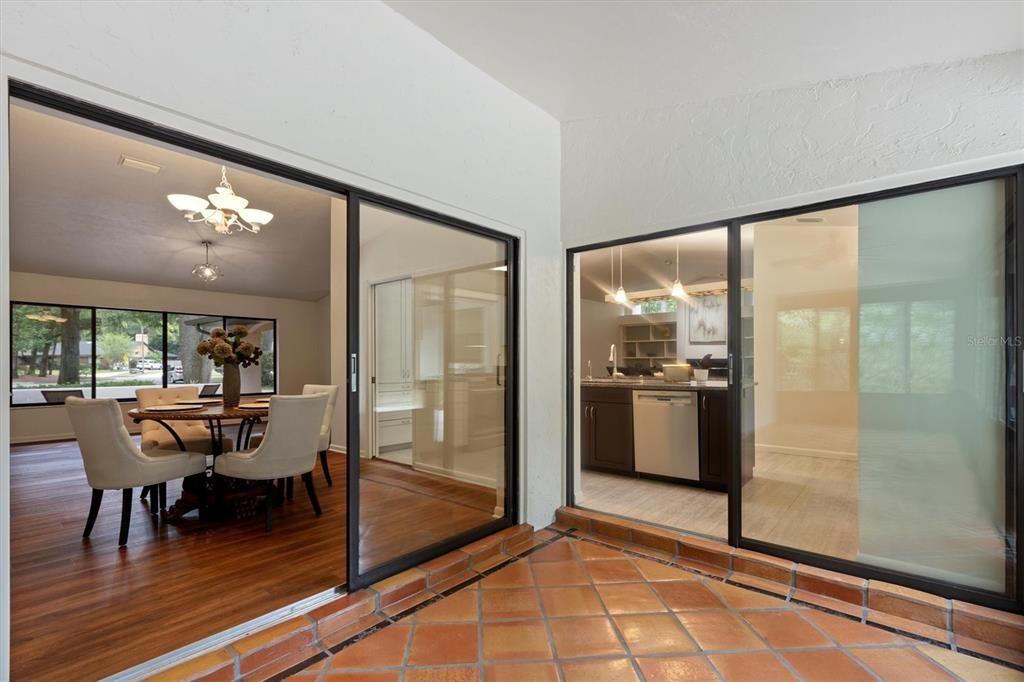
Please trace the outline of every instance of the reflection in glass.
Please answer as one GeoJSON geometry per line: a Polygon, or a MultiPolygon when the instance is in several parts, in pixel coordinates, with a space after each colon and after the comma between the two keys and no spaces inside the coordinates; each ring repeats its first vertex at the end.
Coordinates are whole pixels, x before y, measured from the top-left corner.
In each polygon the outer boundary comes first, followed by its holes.
{"type": "Polygon", "coordinates": [[[742,403],[744,459],[752,464],[752,479],[742,488],[743,537],[1001,593],[1014,588],[1007,583],[1012,516],[1006,503],[1006,379],[1004,346],[1005,216],[1004,181],[995,180],[742,226],[741,269],[753,288],[741,311],[744,330],[742,403]]]}
{"type": "Polygon", "coordinates": [[[207,357],[199,355],[195,350],[200,341],[206,338],[212,329],[223,326],[224,318],[220,316],[189,314],[168,314],[168,365],[166,369],[168,386],[187,384],[196,386],[202,391],[207,386],[207,393],[219,391],[219,386],[222,382],[222,377],[212,361],[207,357]]]}
{"type": "Polygon", "coordinates": [[[360,347],[360,573],[481,526],[504,516],[504,496],[507,308],[505,243],[365,204],[361,207],[360,226],[360,347]]]}
{"type": "Polygon", "coordinates": [[[225,322],[227,328],[237,325],[243,325],[248,329],[249,335],[246,339],[260,347],[263,352],[259,360],[259,364],[240,368],[241,378],[241,393],[248,394],[264,392],[272,394],[275,390],[275,321],[246,318],[229,318],[225,322]]]}

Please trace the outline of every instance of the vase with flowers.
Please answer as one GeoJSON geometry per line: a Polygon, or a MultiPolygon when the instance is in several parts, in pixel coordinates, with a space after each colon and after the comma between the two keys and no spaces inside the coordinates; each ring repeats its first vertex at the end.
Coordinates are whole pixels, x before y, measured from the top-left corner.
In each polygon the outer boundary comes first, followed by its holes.
{"type": "Polygon", "coordinates": [[[245,340],[249,333],[246,325],[233,325],[227,330],[216,328],[211,330],[209,338],[203,340],[196,346],[196,352],[213,361],[216,366],[221,368],[223,376],[223,403],[225,407],[234,407],[239,404],[241,390],[239,368],[258,364],[263,351],[251,342],[245,340]]]}

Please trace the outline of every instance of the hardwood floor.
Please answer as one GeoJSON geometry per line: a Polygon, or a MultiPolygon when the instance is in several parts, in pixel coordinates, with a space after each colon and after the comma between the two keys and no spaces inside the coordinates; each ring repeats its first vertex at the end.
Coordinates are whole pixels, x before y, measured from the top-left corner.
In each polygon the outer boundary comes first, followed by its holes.
{"type": "MultiPolygon", "coordinates": [[[[75,442],[11,447],[12,537],[12,670],[14,679],[93,679],[116,672],[321,591],[345,584],[345,457],[331,455],[333,487],[328,489],[318,465],[312,472],[324,516],[316,518],[298,480],[294,499],[275,509],[274,532],[264,533],[262,512],[246,519],[207,524],[190,515],[174,524],[155,522],[136,490],[127,548],[117,550],[121,495],[108,491],[90,540],[81,538],[91,497],[75,442]]],[[[490,520],[495,500],[492,490],[488,507],[486,490],[379,462],[364,464],[361,546],[367,562],[378,563],[490,520]]],[[[168,483],[168,502],[176,500],[181,482],[168,483]]]]}

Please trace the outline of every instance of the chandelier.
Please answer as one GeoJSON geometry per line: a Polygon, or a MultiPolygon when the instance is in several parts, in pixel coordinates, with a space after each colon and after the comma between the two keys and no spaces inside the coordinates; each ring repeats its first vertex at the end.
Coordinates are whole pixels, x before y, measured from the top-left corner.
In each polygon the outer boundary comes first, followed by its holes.
{"type": "Polygon", "coordinates": [[[192,270],[192,274],[205,282],[212,282],[222,276],[219,266],[210,263],[209,250],[211,242],[203,240],[202,244],[206,250],[206,255],[205,262],[196,264],[192,270]]]}
{"type": "Polygon", "coordinates": [[[220,183],[215,189],[215,193],[208,195],[208,201],[199,197],[183,194],[167,194],[168,200],[175,209],[182,211],[186,220],[191,223],[207,223],[217,232],[225,235],[244,230],[258,234],[263,227],[273,219],[273,214],[263,210],[248,208],[248,200],[236,194],[226,176],[226,166],[221,166],[222,175],[220,183]]]}

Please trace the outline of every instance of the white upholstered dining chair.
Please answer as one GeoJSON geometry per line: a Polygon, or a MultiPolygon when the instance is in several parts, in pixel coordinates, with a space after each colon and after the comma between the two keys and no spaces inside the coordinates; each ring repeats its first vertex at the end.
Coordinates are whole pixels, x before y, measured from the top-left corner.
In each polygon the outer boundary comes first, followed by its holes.
{"type": "Polygon", "coordinates": [[[266,482],[266,530],[271,531],[273,519],[273,480],[301,476],[315,514],[320,517],[321,511],[313,485],[312,472],[316,462],[317,448],[320,441],[320,427],[329,397],[321,392],[308,395],[290,396],[275,396],[270,399],[267,428],[258,446],[250,450],[231,452],[217,457],[213,467],[217,474],[248,480],[266,482]]]}
{"type": "MultiPolygon", "coordinates": [[[[144,409],[160,405],[170,405],[184,401],[195,400],[199,398],[197,386],[181,386],[164,388],[141,388],[135,390],[138,407],[144,409]]],[[[188,451],[213,453],[213,443],[210,432],[202,420],[193,421],[175,421],[173,426],[188,451]]],[[[174,438],[166,428],[152,420],[143,420],[141,424],[141,446],[142,450],[159,449],[180,450],[174,438]]],[[[228,437],[223,437],[220,452],[229,452],[233,447],[233,441],[228,437]]]]}
{"type": "MultiPolygon", "coordinates": [[[[160,405],[171,405],[183,401],[199,399],[199,389],[195,386],[176,386],[164,388],[140,388],[135,391],[138,408],[145,409],[160,405]]],[[[203,421],[176,421],[171,425],[180,438],[186,451],[214,454],[214,443],[211,433],[203,421]]],[[[141,425],[141,449],[146,450],[167,450],[180,451],[181,449],[171,433],[166,427],[153,420],[142,420],[141,425]]],[[[223,436],[219,453],[229,452],[234,446],[231,437],[223,436]]],[[[151,511],[155,514],[163,506],[154,494],[150,499],[151,511]]],[[[145,499],[148,493],[154,491],[149,487],[143,487],[139,499],[145,499]]]]}
{"type": "MultiPolygon", "coordinates": [[[[321,423],[317,450],[322,471],[328,486],[333,486],[328,460],[328,453],[330,446],[332,425],[339,390],[337,385],[304,384],[301,395],[325,394],[328,398],[321,423]]],[[[252,446],[258,445],[263,437],[256,435],[249,441],[252,446]]],[[[289,482],[289,494],[290,492],[290,480],[289,482]]]]}
{"type": "Polygon", "coordinates": [[[118,402],[114,399],[89,399],[69,397],[65,403],[80,450],[88,483],[93,490],[92,501],[83,536],[88,539],[96,520],[104,490],[122,490],[122,513],[118,546],[126,545],[130,523],[132,491],[133,487],[160,486],[169,481],[206,471],[206,455],[200,452],[163,450],[146,452],[136,446],[126,428],[118,402]]]}

